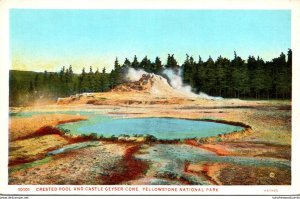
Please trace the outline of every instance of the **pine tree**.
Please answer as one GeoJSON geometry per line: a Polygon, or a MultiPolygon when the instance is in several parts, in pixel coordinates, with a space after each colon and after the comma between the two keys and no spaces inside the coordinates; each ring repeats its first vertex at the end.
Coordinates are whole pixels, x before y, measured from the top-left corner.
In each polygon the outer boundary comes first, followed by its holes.
{"type": "Polygon", "coordinates": [[[236,52],[234,50],[234,58],[231,62],[232,78],[232,90],[231,90],[234,97],[240,97],[240,94],[246,95],[247,92],[249,92],[250,87],[248,75],[247,66],[245,63],[245,62],[241,57],[237,56],[236,52]]]}
{"type": "Polygon", "coordinates": [[[139,67],[139,63],[137,59],[136,55],[134,55],[134,59],[131,65],[134,69],[138,69],[139,67]]]}
{"type": "Polygon", "coordinates": [[[86,80],[86,76],[85,67],[83,67],[82,70],[82,72],[80,76],[79,77],[78,89],[80,93],[85,92],[86,92],[85,82],[86,80]]]}
{"type": "Polygon", "coordinates": [[[264,77],[265,79],[264,68],[264,64],[263,60],[258,57],[256,61],[256,65],[254,70],[253,73],[252,86],[254,87],[255,97],[256,99],[261,97],[262,94],[265,88],[264,82],[265,84],[264,77]]]}
{"type": "Polygon", "coordinates": [[[195,69],[196,69],[194,72],[193,77],[195,85],[194,84],[194,89],[196,93],[199,93],[201,90],[203,86],[204,82],[204,78],[206,75],[204,64],[204,62],[202,60],[201,56],[199,56],[198,61],[195,65],[195,69]]]}
{"type": "Polygon", "coordinates": [[[290,98],[292,97],[292,50],[290,49],[288,49],[287,58],[287,78],[286,82],[287,86],[287,96],[285,97],[290,98]]]}
{"type": "Polygon", "coordinates": [[[215,63],[216,71],[216,95],[221,96],[223,96],[227,94],[228,93],[226,93],[229,87],[228,82],[228,78],[227,80],[228,75],[227,74],[228,68],[230,64],[230,62],[228,59],[224,58],[221,56],[219,56],[215,63]]]}
{"type": "Polygon", "coordinates": [[[154,74],[155,73],[159,73],[162,69],[162,63],[159,57],[156,57],[153,69],[154,74]]]}
{"type": "Polygon", "coordinates": [[[69,73],[71,77],[74,75],[73,69],[71,64],[69,67],[69,73]]]}
{"type": "Polygon", "coordinates": [[[287,69],[287,67],[286,58],[284,53],[280,53],[282,54],[276,59],[276,63],[278,64],[278,72],[276,80],[277,80],[276,87],[276,89],[281,98],[286,98],[287,95],[290,89],[291,89],[289,83],[290,85],[289,77],[289,73],[287,69]]]}
{"type": "Polygon", "coordinates": [[[182,74],[183,78],[183,83],[191,85],[192,87],[194,86],[193,83],[194,83],[193,80],[193,68],[194,62],[192,57],[188,57],[190,56],[187,54],[186,55],[186,59],[183,65],[183,70],[182,74]]]}
{"type": "Polygon", "coordinates": [[[177,74],[179,71],[179,65],[177,63],[176,59],[174,58],[174,54],[170,55],[171,54],[168,54],[167,63],[165,67],[169,69],[171,69],[175,71],[177,74]]]}
{"type": "Polygon", "coordinates": [[[148,56],[145,56],[140,63],[139,69],[140,68],[146,71],[146,72],[150,72],[148,73],[152,72],[152,70],[151,61],[146,57],[148,56]]]}
{"type": "Polygon", "coordinates": [[[99,75],[100,73],[99,72],[99,68],[97,68],[96,72],[95,70],[95,75],[99,75]]]}
{"type": "Polygon", "coordinates": [[[67,70],[66,68],[65,76],[64,74],[65,78],[66,85],[64,85],[65,87],[65,89],[64,89],[66,93],[65,94],[66,96],[71,94],[75,93],[76,89],[76,87],[75,89],[73,85],[74,83],[74,75],[73,70],[71,64],[67,70]]]}
{"type": "Polygon", "coordinates": [[[203,85],[206,93],[208,93],[210,95],[215,95],[215,88],[214,88],[216,84],[215,64],[213,59],[212,59],[210,55],[209,57],[205,64],[206,71],[205,84],[203,85]]]}
{"type": "Polygon", "coordinates": [[[64,81],[63,80],[65,73],[65,66],[63,66],[60,72],[60,81],[64,81]]]}
{"type": "Polygon", "coordinates": [[[93,71],[92,66],[90,66],[89,73],[91,76],[93,73],[93,71]]]}
{"type": "Polygon", "coordinates": [[[117,57],[114,64],[114,68],[111,72],[110,77],[110,88],[114,88],[115,86],[120,84],[122,81],[121,72],[121,68],[118,61],[118,59],[117,57]]]}
{"type": "Polygon", "coordinates": [[[123,67],[126,67],[127,68],[131,66],[131,63],[126,57],[123,65],[123,67]]]}
{"type": "Polygon", "coordinates": [[[119,63],[117,56],[116,59],[114,63],[114,69],[117,71],[121,69],[121,67],[119,63]]]}

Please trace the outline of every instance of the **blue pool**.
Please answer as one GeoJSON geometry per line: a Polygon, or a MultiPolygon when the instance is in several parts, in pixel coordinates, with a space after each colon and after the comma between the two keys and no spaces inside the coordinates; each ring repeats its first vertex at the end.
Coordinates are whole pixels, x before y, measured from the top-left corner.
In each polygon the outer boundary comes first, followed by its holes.
{"type": "Polygon", "coordinates": [[[178,139],[197,138],[214,136],[219,134],[223,134],[236,131],[240,131],[244,129],[243,127],[219,123],[203,121],[192,120],[172,118],[113,118],[108,116],[100,115],[91,116],[89,120],[59,125],[59,127],[63,129],[68,130],[73,134],[79,134],[83,135],[96,134],[100,136],[107,137],[125,135],[133,136],[140,135],[153,135],[158,139],[171,140],[178,139]]]}

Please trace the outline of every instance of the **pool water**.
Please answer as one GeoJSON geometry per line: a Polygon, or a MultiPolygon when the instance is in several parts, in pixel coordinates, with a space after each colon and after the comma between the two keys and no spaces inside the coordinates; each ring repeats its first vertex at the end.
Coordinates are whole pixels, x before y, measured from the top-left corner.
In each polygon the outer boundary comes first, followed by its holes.
{"type": "Polygon", "coordinates": [[[88,135],[93,133],[107,138],[114,136],[116,137],[124,135],[135,136],[146,135],[150,135],[154,136],[158,139],[169,140],[179,139],[196,138],[215,136],[219,134],[223,134],[236,131],[240,131],[244,129],[243,127],[219,123],[203,121],[182,119],[172,118],[159,118],[155,117],[151,118],[113,118],[108,116],[102,115],[97,115],[89,118],[89,120],[59,125],[59,127],[68,131],[73,134],[88,135]]]}

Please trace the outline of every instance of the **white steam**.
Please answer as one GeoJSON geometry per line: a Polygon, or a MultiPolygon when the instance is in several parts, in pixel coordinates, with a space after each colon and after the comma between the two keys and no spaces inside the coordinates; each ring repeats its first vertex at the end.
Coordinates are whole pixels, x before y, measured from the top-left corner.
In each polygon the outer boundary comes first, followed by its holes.
{"type": "MultiPolygon", "coordinates": [[[[164,71],[162,73],[167,76],[170,83],[170,86],[178,92],[186,96],[194,98],[210,99],[215,100],[224,99],[221,97],[216,97],[210,96],[202,92],[201,92],[198,94],[192,92],[192,90],[191,86],[185,85],[183,83],[181,76],[181,71],[180,69],[179,74],[175,73],[173,70],[169,69],[164,69],[164,71]]],[[[136,70],[132,68],[129,68],[127,72],[125,77],[127,81],[131,81],[131,82],[140,80],[141,77],[146,74],[146,75],[150,73],[148,73],[141,69],[136,70]]],[[[164,80],[165,80],[166,84],[168,84],[167,80],[164,78],[160,76],[159,77],[164,80]]],[[[160,91],[156,91],[155,93],[158,92],[160,91]]],[[[150,74],[152,75],[154,75],[155,74],[150,74]]]]}
{"type": "Polygon", "coordinates": [[[174,71],[170,69],[165,69],[163,72],[168,78],[171,86],[175,89],[181,92],[186,94],[191,97],[198,97],[198,95],[190,91],[192,90],[191,86],[185,85],[183,85],[182,79],[180,75],[181,75],[181,71],[180,69],[179,74],[176,74],[175,71],[174,71]]]}
{"type": "Polygon", "coordinates": [[[197,94],[193,92],[191,86],[187,85],[184,85],[182,79],[181,75],[182,73],[182,69],[181,71],[180,69],[178,74],[173,70],[169,69],[165,69],[163,72],[168,78],[172,87],[177,90],[188,95],[192,97],[196,97],[206,99],[215,99],[213,100],[220,99],[224,99],[221,97],[216,97],[210,96],[202,92],[201,92],[197,94]]]}
{"type": "Polygon", "coordinates": [[[130,67],[127,71],[125,78],[128,81],[132,82],[140,80],[140,79],[144,74],[148,74],[148,73],[141,69],[135,70],[137,69],[131,68],[130,67]]]}

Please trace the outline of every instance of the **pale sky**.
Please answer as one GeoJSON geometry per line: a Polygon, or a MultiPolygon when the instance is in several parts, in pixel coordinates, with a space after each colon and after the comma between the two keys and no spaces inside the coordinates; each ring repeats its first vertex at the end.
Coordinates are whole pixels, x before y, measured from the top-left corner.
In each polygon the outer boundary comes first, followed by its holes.
{"type": "Polygon", "coordinates": [[[12,62],[12,69],[38,71],[59,71],[63,65],[67,66],[72,65],[75,72],[81,72],[82,66],[87,68],[91,65],[95,68],[101,69],[105,66],[110,71],[117,56],[122,64],[126,56],[131,61],[136,54],[140,61],[146,54],[153,62],[157,55],[165,63],[168,53],[174,54],[179,63],[183,63],[186,53],[193,55],[196,61],[199,54],[205,61],[210,54],[215,59],[220,55],[233,59],[234,51],[245,60],[250,55],[259,56],[266,60],[270,60],[278,56],[282,52],[286,53],[291,46],[291,13],[287,10],[52,10],[12,9],[10,13],[10,50],[12,62]]]}

